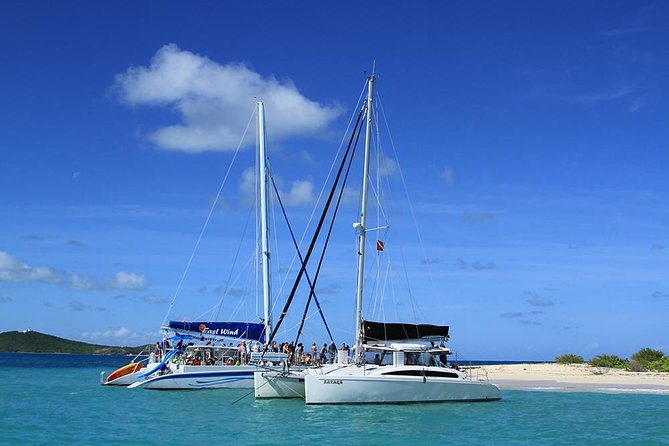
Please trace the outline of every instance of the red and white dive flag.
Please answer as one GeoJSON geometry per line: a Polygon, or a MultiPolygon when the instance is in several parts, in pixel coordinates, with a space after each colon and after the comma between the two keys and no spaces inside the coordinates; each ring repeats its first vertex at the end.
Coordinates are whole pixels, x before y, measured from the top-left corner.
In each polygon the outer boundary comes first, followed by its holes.
{"type": "Polygon", "coordinates": [[[377,240],[376,246],[376,250],[379,251],[383,251],[384,249],[384,242],[380,240],[377,240]]]}

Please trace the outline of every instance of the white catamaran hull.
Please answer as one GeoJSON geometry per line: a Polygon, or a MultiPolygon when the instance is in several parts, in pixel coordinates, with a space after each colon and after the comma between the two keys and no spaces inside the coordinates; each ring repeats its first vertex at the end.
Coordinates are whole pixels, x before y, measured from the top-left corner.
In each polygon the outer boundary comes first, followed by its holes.
{"type": "Polygon", "coordinates": [[[253,388],[254,384],[253,375],[255,371],[260,370],[254,365],[243,365],[239,366],[227,365],[219,366],[183,366],[175,370],[174,372],[153,377],[143,381],[139,381],[129,386],[131,388],[139,387],[147,389],[164,390],[185,390],[231,388],[253,388]]]}
{"type": "Polygon", "coordinates": [[[281,371],[271,371],[266,370],[254,372],[255,398],[261,399],[284,398],[305,398],[304,371],[289,372],[281,371]]]}
{"type": "Polygon", "coordinates": [[[306,374],[305,379],[305,400],[307,404],[384,403],[440,402],[455,401],[464,402],[501,400],[501,394],[497,386],[491,383],[465,378],[452,378],[409,376],[386,376],[374,373],[363,374],[362,368],[356,368],[352,374],[350,370],[326,374],[306,374]]]}

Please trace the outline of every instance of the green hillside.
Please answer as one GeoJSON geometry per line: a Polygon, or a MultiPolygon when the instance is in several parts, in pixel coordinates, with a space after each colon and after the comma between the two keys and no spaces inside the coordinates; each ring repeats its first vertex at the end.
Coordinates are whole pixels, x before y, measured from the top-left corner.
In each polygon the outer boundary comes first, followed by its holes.
{"type": "Polygon", "coordinates": [[[118,354],[137,354],[144,349],[146,353],[151,346],[125,347],[98,345],[75,341],[33,331],[10,331],[0,333],[0,352],[20,352],[43,353],[95,354],[107,355],[118,354]]]}

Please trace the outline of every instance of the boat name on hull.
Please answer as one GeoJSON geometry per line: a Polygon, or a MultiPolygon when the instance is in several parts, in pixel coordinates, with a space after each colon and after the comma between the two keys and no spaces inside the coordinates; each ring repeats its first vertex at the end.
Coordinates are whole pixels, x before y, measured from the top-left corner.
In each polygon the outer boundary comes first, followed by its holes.
{"type": "Polygon", "coordinates": [[[322,382],[325,384],[335,384],[339,385],[343,384],[342,380],[340,379],[326,379],[322,382]]]}

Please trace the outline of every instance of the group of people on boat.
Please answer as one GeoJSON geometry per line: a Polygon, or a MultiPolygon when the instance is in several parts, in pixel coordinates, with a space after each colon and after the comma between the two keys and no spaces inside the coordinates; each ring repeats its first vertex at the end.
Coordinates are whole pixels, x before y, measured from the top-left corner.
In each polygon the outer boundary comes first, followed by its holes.
{"type": "MultiPolygon", "coordinates": [[[[235,344],[231,342],[227,345],[223,343],[215,348],[211,340],[204,345],[194,345],[191,341],[185,347],[182,339],[180,339],[174,348],[180,352],[172,358],[172,362],[188,365],[245,365],[250,363],[252,353],[269,352],[286,354],[287,359],[286,366],[314,366],[334,363],[337,359],[338,351],[345,351],[347,359],[350,355],[350,347],[344,343],[338,348],[333,341],[329,344],[324,343],[319,347],[319,343],[313,342],[308,348],[301,342],[296,344],[292,342],[280,342],[274,341],[270,344],[244,340],[235,344]]],[[[405,356],[405,365],[412,365],[447,366],[447,357],[445,352],[422,354],[418,352],[408,352],[405,356]]],[[[155,344],[155,356],[159,361],[166,352],[172,348],[168,340],[164,340],[155,344]]],[[[373,360],[369,357],[369,362],[378,365],[385,363],[383,355],[376,354],[373,360]]],[[[430,347],[435,348],[434,341],[430,347]]]]}
{"type": "MultiPolygon", "coordinates": [[[[317,343],[313,342],[308,350],[306,350],[304,344],[300,342],[296,345],[292,342],[284,342],[279,344],[274,340],[267,350],[274,352],[281,352],[288,355],[290,365],[321,365],[329,363],[334,363],[338,350],[333,341],[329,346],[325,343],[319,348],[317,343]]],[[[349,347],[346,344],[342,344],[341,350],[349,351],[349,347]]]]}
{"type": "MultiPolygon", "coordinates": [[[[244,365],[250,362],[252,352],[279,352],[287,355],[289,365],[315,365],[332,364],[336,360],[338,348],[332,341],[329,345],[324,342],[320,348],[317,343],[313,342],[308,350],[301,342],[296,345],[292,342],[280,342],[275,341],[266,345],[260,342],[244,341],[239,342],[236,346],[231,342],[227,345],[223,342],[219,348],[224,347],[226,351],[216,354],[211,350],[207,350],[206,347],[214,347],[213,343],[210,341],[203,345],[202,354],[195,353],[193,349],[198,350],[198,346],[191,342],[184,346],[183,338],[179,340],[174,348],[182,353],[173,357],[172,362],[179,362],[189,365],[244,365]]],[[[153,354],[159,362],[167,352],[173,348],[167,338],[155,343],[155,348],[153,354]]],[[[344,342],[339,349],[346,351],[348,356],[351,348],[344,342]]]]}

